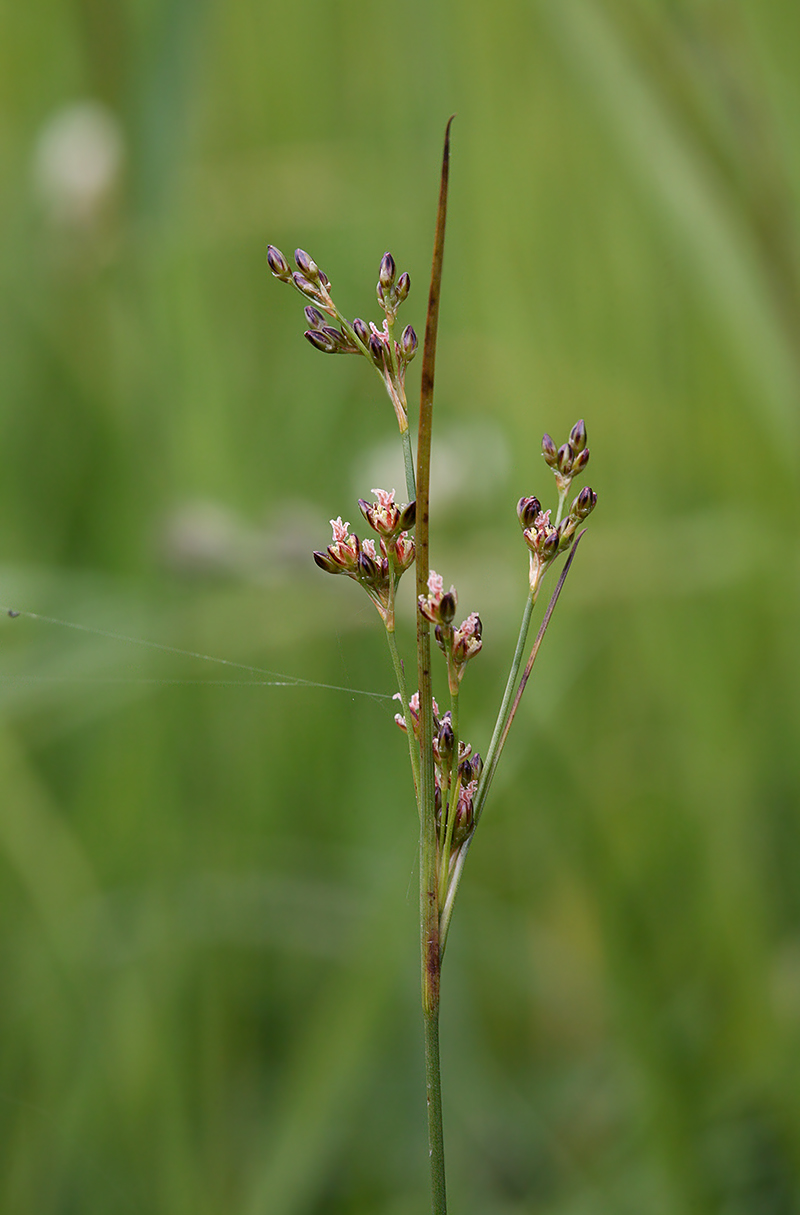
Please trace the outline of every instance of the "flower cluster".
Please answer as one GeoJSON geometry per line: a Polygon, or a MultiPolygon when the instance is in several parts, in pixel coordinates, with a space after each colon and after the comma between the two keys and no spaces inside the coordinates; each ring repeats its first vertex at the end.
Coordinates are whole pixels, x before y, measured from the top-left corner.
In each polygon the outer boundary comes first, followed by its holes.
{"type": "Polygon", "coordinates": [[[587,436],[585,422],[581,419],[573,426],[568,439],[558,450],[550,435],[545,433],[542,439],[542,453],[546,462],[550,466],[554,473],[559,493],[566,494],[573,478],[585,470],[589,460],[590,453],[587,445],[587,436]]]}
{"type": "Polygon", "coordinates": [[[429,594],[418,598],[418,608],[422,616],[435,626],[434,635],[437,643],[447,658],[450,691],[455,692],[463,676],[466,663],[480,652],[482,645],[482,625],[479,615],[474,611],[456,628],[452,627],[457,607],[457,592],[453,585],[445,592],[442,577],[431,569],[428,581],[429,594]]]}
{"type": "Polygon", "coordinates": [[[313,555],[316,564],[327,573],[345,574],[363,586],[378,610],[388,629],[394,628],[394,595],[397,583],[404,572],[413,564],[415,553],[414,542],[405,529],[413,526],[415,515],[415,502],[399,507],[394,502],[394,492],[375,489],[376,501],[372,505],[360,499],[359,504],[367,521],[379,535],[378,548],[373,540],[367,539],[362,542],[357,535],[351,534],[349,522],[342,523],[341,516],[331,522],[333,537],[325,552],[315,551],[313,555]]]}
{"type": "Polygon", "coordinates": [[[559,494],[559,514],[555,523],[551,518],[551,510],[543,510],[539,500],[536,496],[523,497],[518,501],[517,512],[524,538],[530,552],[530,588],[535,597],[545,570],[558,555],[570,547],[579,523],[586,519],[597,504],[597,494],[590,488],[585,486],[574,500],[566,516],[562,517],[563,503],[573,479],[585,469],[589,458],[589,450],[586,444],[586,427],[581,419],[571,430],[569,440],[558,450],[549,434],[543,435],[542,448],[544,459],[553,470],[559,494]]]}
{"type": "MultiPolygon", "coordinates": [[[[455,735],[452,724],[452,716],[449,710],[440,716],[438,703],[433,699],[433,746],[436,816],[440,844],[444,842],[446,833],[450,836],[451,859],[474,830],[474,799],[483,765],[480,753],[472,753],[471,745],[459,740],[457,761],[455,757],[455,735]]],[[[409,715],[412,734],[419,741],[419,694],[415,693],[409,700],[409,715]]],[[[405,733],[410,725],[404,716],[399,713],[395,715],[395,722],[405,733]]],[[[394,699],[401,699],[398,693],[394,699]]]]}
{"type": "Polygon", "coordinates": [[[327,354],[359,354],[367,357],[380,374],[394,407],[401,431],[406,431],[408,423],[404,384],[406,368],[416,353],[418,340],[412,325],[406,325],[399,341],[394,338],[393,331],[398,309],[408,296],[411,283],[407,272],[398,277],[394,259],[389,251],[384,254],[380,264],[377,297],[385,316],[381,327],[357,317],[351,322],[341,314],[331,295],[329,278],[302,248],[295,251],[296,270],[292,271],[287,260],[278,248],[269,244],[267,251],[268,264],[274,276],[283,282],[292,284],[309,302],[304,311],[309,327],[305,332],[305,337],[315,349],[327,354]],[[339,322],[339,328],[329,323],[323,313],[339,322]]]}

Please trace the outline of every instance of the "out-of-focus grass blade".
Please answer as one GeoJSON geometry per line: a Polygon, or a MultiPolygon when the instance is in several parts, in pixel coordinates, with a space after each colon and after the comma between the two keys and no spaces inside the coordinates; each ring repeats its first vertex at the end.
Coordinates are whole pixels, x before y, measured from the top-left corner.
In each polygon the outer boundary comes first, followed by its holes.
{"type": "Polygon", "coordinates": [[[612,19],[601,5],[584,0],[550,0],[542,7],[563,49],[587,86],[599,100],[615,135],[638,177],[666,221],[691,273],[699,274],[709,302],[727,328],[731,344],[751,382],[759,422],[768,423],[777,455],[788,462],[796,461],[798,382],[797,361],[773,299],[751,234],[739,223],[707,164],[700,159],[663,98],[641,68],[612,19]]]}
{"type": "MultiPolygon", "coordinates": [[[[405,969],[407,954],[398,930],[404,917],[398,917],[397,908],[402,906],[408,883],[408,869],[394,858],[393,871],[386,875],[364,925],[355,935],[350,951],[350,961],[334,977],[327,992],[310,1013],[303,1033],[298,1034],[295,1058],[286,1075],[284,1104],[277,1116],[278,1131],[268,1145],[266,1158],[256,1169],[243,1215],[299,1215],[319,1209],[316,1204],[328,1165],[346,1130],[348,1116],[367,1076],[381,1018],[400,969],[405,969]]],[[[414,945],[413,935],[408,934],[408,943],[414,945]]]]}

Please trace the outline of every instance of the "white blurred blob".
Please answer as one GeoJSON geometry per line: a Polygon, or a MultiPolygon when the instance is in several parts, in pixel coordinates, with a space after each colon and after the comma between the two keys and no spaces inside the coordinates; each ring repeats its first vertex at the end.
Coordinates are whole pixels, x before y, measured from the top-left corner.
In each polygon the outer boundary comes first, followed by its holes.
{"type": "Polygon", "coordinates": [[[44,123],[36,142],[33,157],[33,184],[38,198],[54,226],[69,228],[91,228],[101,216],[118,183],[125,158],[124,139],[120,123],[113,113],[99,102],[86,100],[61,108],[44,123]]]}

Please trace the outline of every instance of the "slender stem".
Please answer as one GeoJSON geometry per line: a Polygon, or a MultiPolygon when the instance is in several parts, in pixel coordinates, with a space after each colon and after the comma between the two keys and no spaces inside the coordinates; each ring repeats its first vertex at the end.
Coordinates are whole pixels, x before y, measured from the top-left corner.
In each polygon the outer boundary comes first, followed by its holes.
{"type": "MultiPolygon", "coordinates": [[[[451,724],[453,732],[453,753],[448,770],[447,793],[446,801],[443,793],[443,802],[441,828],[441,852],[439,885],[440,901],[444,898],[447,890],[450,860],[450,853],[460,791],[460,776],[458,766],[459,728],[459,707],[458,684],[451,693],[451,724]]],[[[448,668],[452,663],[452,648],[448,654],[448,668]]]]}
{"type": "Polygon", "coordinates": [[[408,741],[410,758],[414,783],[415,793],[419,805],[420,774],[419,765],[419,752],[411,723],[406,682],[402,661],[398,649],[394,631],[387,628],[386,635],[398,685],[408,741]]]}
{"type": "Polygon", "coordinates": [[[446,1215],[447,1209],[445,1175],[444,1144],[442,1115],[439,1035],[439,1011],[437,1003],[435,1010],[424,1012],[424,1022],[426,1089],[427,1099],[432,1209],[433,1215],[446,1215]]]}
{"type": "Polygon", "coordinates": [[[410,430],[406,429],[402,434],[403,453],[408,501],[410,502],[416,499],[416,485],[413,454],[411,444],[410,430]]]}
{"type": "Polygon", "coordinates": [[[488,788],[498,757],[498,748],[511,706],[514,690],[521,666],[531,618],[536,597],[533,592],[529,591],[508,678],[490,743],[484,763],[484,767],[473,804],[473,810],[476,828],[479,821],[488,788]]]}
{"type": "MultiPolygon", "coordinates": [[[[486,798],[496,768],[536,658],[573,560],[579,543],[585,533],[585,529],[576,537],[544,616],[518,688],[500,729],[496,726],[480,785],[476,794],[475,805],[481,797],[481,806],[475,809],[475,824],[486,798]]],[[[467,856],[475,831],[459,850],[440,918],[440,949],[443,957],[454,904],[467,856]]],[[[502,715],[502,708],[497,720],[499,725],[502,715]]]]}
{"type": "MultiPolygon", "coordinates": [[[[434,795],[432,694],[429,623],[418,611],[417,616],[417,651],[420,705],[420,801],[421,819],[420,842],[420,924],[423,1016],[425,1043],[429,1149],[431,1176],[432,1215],[446,1215],[446,1197],[438,1026],[441,958],[439,940],[439,896],[436,858],[437,844],[434,795]]],[[[443,258],[449,164],[449,138],[451,119],[446,128],[422,367],[417,465],[416,560],[417,596],[426,594],[429,572],[429,500],[434,374],[439,305],[443,258]]]]}

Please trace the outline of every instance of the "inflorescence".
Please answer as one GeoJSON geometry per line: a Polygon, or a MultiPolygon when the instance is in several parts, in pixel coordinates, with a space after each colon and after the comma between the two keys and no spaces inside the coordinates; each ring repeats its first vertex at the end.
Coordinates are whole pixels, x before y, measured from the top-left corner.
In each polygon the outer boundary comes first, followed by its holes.
{"type": "MultiPolygon", "coordinates": [[[[475,805],[484,766],[480,755],[458,736],[458,693],[468,662],[483,650],[482,625],[478,613],[473,611],[455,627],[458,597],[454,586],[445,591],[443,578],[431,570],[427,595],[418,596],[417,611],[434,626],[434,636],[446,662],[451,709],[441,714],[434,700],[433,739],[436,817],[442,876],[440,899],[444,903],[450,873],[476,825],[475,805]]],[[[292,284],[308,302],[304,313],[310,327],[304,335],[315,349],[331,354],[348,353],[363,355],[378,371],[391,398],[404,440],[408,444],[408,411],[405,393],[405,372],[417,349],[417,336],[409,324],[397,340],[393,334],[398,310],[410,292],[409,274],[397,275],[394,258],[387,251],[381,260],[376,295],[384,316],[381,327],[357,317],[349,322],[333,301],[328,277],[302,249],[295,250],[296,271],[292,271],[282,253],[270,244],[267,255],[271,272],[281,281],[292,284]],[[326,317],[338,321],[338,328],[326,322],[326,317]]],[[[379,612],[393,646],[396,592],[400,579],[415,561],[414,530],[417,502],[395,503],[395,490],[372,489],[375,501],[358,500],[359,509],[377,539],[360,539],[340,516],[331,521],[333,536],[326,550],[313,552],[315,563],[326,573],[347,575],[364,589],[379,612]]],[[[558,449],[548,433],[542,437],[542,455],[555,476],[558,499],[555,516],[533,495],[519,499],[517,513],[529,554],[530,605],[535,602],[543,577],[557,558],[572,546],[578,527],[594,509],[598,496],[589,486],[580,490],[565,514],[565,503],[574,479],[584,471],[590,458],[585,424],[582,419],[574,425],[566,442],[558,449]]],[[[419,694],[406,698],[400,663],[398,675],[403,712],[396,715],[396,722],[413,740],[419,754],[419,694]]]]}

